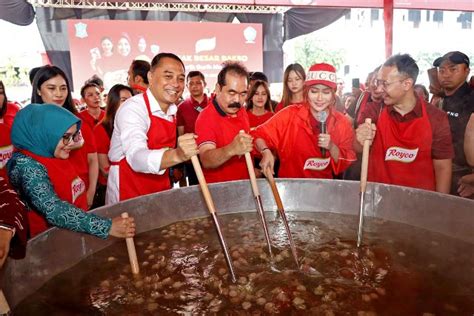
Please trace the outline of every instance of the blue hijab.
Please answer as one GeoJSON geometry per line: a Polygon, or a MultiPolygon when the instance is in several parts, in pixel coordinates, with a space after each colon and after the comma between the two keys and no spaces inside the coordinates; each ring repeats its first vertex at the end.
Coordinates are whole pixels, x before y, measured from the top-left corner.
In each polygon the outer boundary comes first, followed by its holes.
{"type": "Polygon", "coordinates": [[[78,131],[80,129],[81,123],[80,119],[65,109],[57,105],[45,104],[30,104],[16,114],[11,131],[11,139],[12,143],[17,149],[26,150],[43,157],[49,158],[53,158],[55,150],[59,141],[67,130],[76,123],[78,131]]]}

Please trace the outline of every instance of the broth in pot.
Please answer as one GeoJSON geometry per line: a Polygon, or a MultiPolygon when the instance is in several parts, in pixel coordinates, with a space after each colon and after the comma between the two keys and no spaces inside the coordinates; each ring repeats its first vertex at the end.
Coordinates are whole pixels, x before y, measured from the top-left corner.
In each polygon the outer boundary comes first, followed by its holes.
{"type": "Polygon", "coordinates": [[[47,282],[42,288],[19,304],[14,311],[15,315],[266,315],[272,314],[289,315],[474,315],[474,245],[445,236],[399,223],[367,218],[363,246],[357,250],[356,239],[357,218],[353,216],[329,213],[293,212],[287,214],[298,252],[301,269],[297,268],[292,257],[283,223],[276,213],[266,213],[274,247],[273,258],[269,257],[260,222],[254,212],[218,216],[232,257],[237,277],[235,285],[230,280],[224,258],[211,218],[200,218],[179,222],[136,236],[135,240],[141,273],[137,276],[131,274],[125,243],[119,242],[93,255],[47,282]]]}

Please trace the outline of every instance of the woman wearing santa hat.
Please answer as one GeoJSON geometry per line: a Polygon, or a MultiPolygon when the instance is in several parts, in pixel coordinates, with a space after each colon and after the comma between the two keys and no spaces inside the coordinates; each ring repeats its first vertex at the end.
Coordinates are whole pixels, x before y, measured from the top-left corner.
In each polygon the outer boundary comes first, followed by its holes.
{"type": "Polygon", "coordinates": [[[350,121],[342,114],[335,110],[337,78],[335,68],[331,65],[324,63],[311,65],[306,78],[304,92],[304,103],[291,105],[279,112],[264,124],[257,127],[253,133],[256,149],[263,155],[260,164],[265,175],[269,172],[273,174],[274,160],[273,152],[279,156],[281,162],[278,176],[285,178],[331,178],[347,169],[356,158],[355,153],[352,147],[354,134],[350,121]]]}

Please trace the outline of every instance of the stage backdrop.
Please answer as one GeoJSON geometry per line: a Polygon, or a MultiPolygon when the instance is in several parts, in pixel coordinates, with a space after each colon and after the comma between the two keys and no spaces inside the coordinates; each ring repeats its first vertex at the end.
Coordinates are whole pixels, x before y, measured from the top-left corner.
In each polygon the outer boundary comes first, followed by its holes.
{"type": "Polygon", "coordinates": [[[243,62],[247,67],[249,71],[263,71],[262,28],[260,24],[207,23],[185,22],[138,21],[83,20],[68,20],[68,31],[72,70],[75,89],[77,92],[85,81],[95,73],[103,78],[107,90],[115,83],[126,83],[128,69],[133,59],[141,59],[150,61],[158,52],[171,52],[180,56],[186,67],[186,73],[193,70],[199,70],[205,74],[208,89],[212,91],[222,63],[227,60],[237,60],[243,62]]]}

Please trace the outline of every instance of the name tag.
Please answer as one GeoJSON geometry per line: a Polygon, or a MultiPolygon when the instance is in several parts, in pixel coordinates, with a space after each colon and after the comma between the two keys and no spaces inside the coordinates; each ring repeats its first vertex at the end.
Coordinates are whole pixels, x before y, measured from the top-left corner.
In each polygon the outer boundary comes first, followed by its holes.
{"type": "Polygon", "coordinates": [[[414,161],[416,159],[419,148],[413,149],[407,149],[399,147],[391,147],[387,149],[385,159],[387,161],[397,161],[405,163],[410,163],[414,161]]]}
{"type": "Polygon", "coordinates": [[[8,161],[12,156],[13,150],[13,145],[7,145],[9,146],[0,147],[0,169],[3,169],[8,161]]]}
{"type": "Polygon", "coordinates": [[[311,158],[307,159],[304,165],[304,170],[322,170],[326,169],[330,162],[330,158],[311,158]]]}
{"type": "Polygon", "coordinates": [[[71,187],[72,191],[72,203],[74,203],[77,198],[83,193],[85,192],[85,184],[84,182],[81,178],[77,177],[72,181],[71,187]]]}

